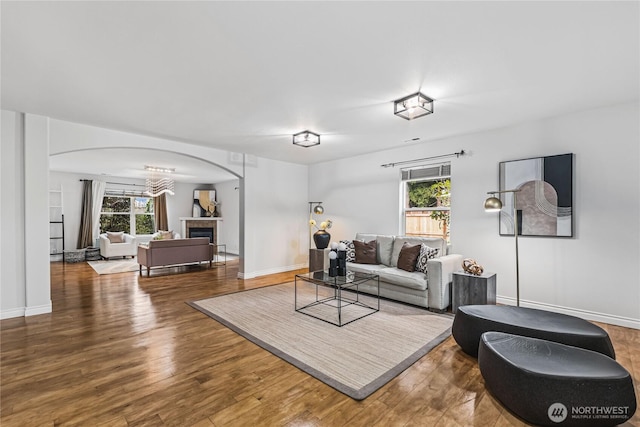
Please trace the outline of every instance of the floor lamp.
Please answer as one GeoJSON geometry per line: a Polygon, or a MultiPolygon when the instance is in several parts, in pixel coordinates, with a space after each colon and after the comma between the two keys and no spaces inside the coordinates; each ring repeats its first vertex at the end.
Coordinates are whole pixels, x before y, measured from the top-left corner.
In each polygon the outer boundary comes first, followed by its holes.
{"type": "Polygon", "coordinates": [[[503,206],[502,201],[495,195],[505,193],[513,193],[513,215],[514,225],[515,247],[516,275],[516,300],[517,306],[520,306],[519,274],[519,264],[518,241],[519,228],[518,227],[517,202],[517,193],[522,190],[518,189],[513,189],[511,190],[491,191],[486,194],[492,195],[485,200],[484,206],[485,212],[500,212],[503,206]]]}
{"type": "MultiPolygon", "coordinates": [[[[312,215],[315,214],[320,215],[324,213],[324,209],[322,205],[322,202],[308,202],[309,204],[309,221],[313,220],[312,219],[312,215]]],[[[309,249],[311,249],[312,231],[311,233],[312,228],[310,223],[308,224],[309,228],[309,249]]]]}

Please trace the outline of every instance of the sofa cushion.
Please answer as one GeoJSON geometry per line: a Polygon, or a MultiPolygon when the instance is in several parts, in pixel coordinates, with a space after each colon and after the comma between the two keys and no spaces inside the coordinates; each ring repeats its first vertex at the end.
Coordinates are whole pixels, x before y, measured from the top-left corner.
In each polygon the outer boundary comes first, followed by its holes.
{"type": "Polygon", "coordinates": [[[125,242],[124,237],[124,232],[111,232],[107,231],[106,233],[108,240],[109,238],[110,243],[123,243],[125,242]]]}
{"type": "Polygon", "coordinates": [[[356,233],[356,239],[361,241],[365,241],[376,240],[377,244],[377,257],[378,263],[383,264],[390,266],[392,253],[393,248],[394,236],[390,235],[378,235],[374,234],[356,233]]]}
{"type": "Polygon", "coordinates": [[[420,272],[427,273],[427,269],[428,265],[427,261],[436,257],[439,255],[439,249],[430,247],[422,242],[415,270],[420,272]]]}
{"type": "Polygon", "coordinates": [[[354,241],[355,253],[355,262],[362,264],[378,264],[377,259],[377,244],[376,239],[366,243],[358,241],[354,241]]]}
{"type": "Polygon", "coordinates": [[[349,262],[347,262],[347,271],[350,271],[362,273],[367,273],[378,274],[380,270],[388,267],[384,265],[380,264],[360,264],[349,262]]]}
{"type": "Polygon", "coordinates": [[[427,290],[427,276],[423,273],[414,271],[410,272],[396,268],[390,267],[386,267],[375,273],[379,275],[381,281],[391,283],[395,285],[412,289],[423,290],[427,290]]]}
{"type": "Polygon", "coordinates": [[[402,245],[406,242],[413,245],[423,243],[427,245],[432,248],[439,249],[439,255],[442,256],[446,254],[446,242],[441,238],[428,238],[424,237],[402,236],[398,236],[394,239],[393,246],[393,251],[391,257],[391,264],[386,264],[393,267],[397,267],[397,261],[402,245]]]}
{"type": "Polygon", "coordinates": [[[421,245],[412,245],[405,242],[402,247],[401,251],[400,251],[397,263],[398,268],[410,272],[416,271],[416,263],[421,250],[421,245]]]}

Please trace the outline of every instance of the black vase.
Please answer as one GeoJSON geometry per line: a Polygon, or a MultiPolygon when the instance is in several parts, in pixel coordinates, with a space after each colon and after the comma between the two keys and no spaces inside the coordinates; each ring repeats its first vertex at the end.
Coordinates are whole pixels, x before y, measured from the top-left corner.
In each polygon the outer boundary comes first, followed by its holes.
{"type": "Polygon", "coordinates": [[[317,249],[324,249],[328,247],[330,240],[331,236],[329,233],[324,230],[319,230],[313,234],[313,239],[317,249]]]}

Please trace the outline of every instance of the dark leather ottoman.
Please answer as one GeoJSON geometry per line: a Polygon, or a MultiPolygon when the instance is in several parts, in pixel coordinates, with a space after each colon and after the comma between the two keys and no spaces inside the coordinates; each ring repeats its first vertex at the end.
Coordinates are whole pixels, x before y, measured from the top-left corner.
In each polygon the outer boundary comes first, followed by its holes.
{"type": "Polygon", "coordinates": [[[549,341],[498,332],[483,333],[479,346],[478,363],[487,388],[504,406],[529,423],[550,426],[611,426],[623,423],[632,417],[636,410],[636,397],[631,377],[624,367],[611,358],[599,353],[549,341]]]}
{"type": "Polygon", "coordinates": [[[607,332],[601,328],[583,319],[567,315],[546,311],[528,308],[509,306],[481,305],[468,305],[459,307],[454,319],[452,334],[457,343],[467,354],[476,357],[481,336],[484,332],[493,331],[509,333],[556,342],[591,350],[604,354],[615,359],[615,352],[607,332]]]}

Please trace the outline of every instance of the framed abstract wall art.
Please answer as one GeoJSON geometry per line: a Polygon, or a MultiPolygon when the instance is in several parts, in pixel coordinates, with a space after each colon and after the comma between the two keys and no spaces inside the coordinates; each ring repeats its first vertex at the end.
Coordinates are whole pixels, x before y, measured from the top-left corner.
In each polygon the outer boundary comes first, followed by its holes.
{"type": "MultiPolygon", "coordinates": [[[[503,162],[499,163],[499,190],[519,189],[515,196],[519,236],[573,237],[573,164],[574,154],[567,154],[503,162]]],[[[500,212],[500,235],[514,235],[514,193],[504,193],[499,195],[504,207],[500,212]]]]}

